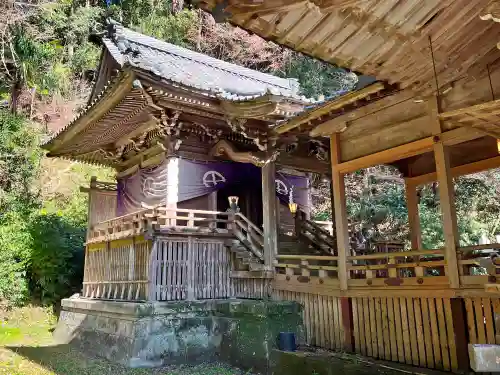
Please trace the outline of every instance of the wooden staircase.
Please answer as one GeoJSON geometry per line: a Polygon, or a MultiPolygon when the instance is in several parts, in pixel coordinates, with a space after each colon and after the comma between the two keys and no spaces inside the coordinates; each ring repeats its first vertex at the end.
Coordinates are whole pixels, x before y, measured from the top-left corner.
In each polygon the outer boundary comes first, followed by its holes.
{"type": "Polygon", "coordinates": [[[264,236],[262,231],[246,217],[240,213],[234,214],[234,226],[232,230],[234,237],[226,241],[226,245],[230,250],[234,257],[236,270],[232,272],[232,277],[239,278],[273,278],[273,272],[265,269],[264,260],[264,236]]]}
{"type": "Polygon", "coordinates": [[[301,212],[297,212],[297,215],[295,225],[295,235],[290,236],[284,234],[280,234],[279,241],[279,253],[282,254],[329,255],[335,255],[337,247],[336,244],[336,239],[331,233],[314,222],[305,218],[305,215],[301,212]]]}

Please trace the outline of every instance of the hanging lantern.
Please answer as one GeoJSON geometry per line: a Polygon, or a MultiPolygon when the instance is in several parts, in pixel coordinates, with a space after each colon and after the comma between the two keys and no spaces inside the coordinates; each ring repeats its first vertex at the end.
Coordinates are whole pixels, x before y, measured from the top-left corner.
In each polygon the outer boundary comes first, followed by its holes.
{"type": "Polygon", "coordinates": [[[295,215],[297,211],[298,206],[297,203],[293,202],[288,203],[289,209],[292,215],[295,216],[295,215]]]}

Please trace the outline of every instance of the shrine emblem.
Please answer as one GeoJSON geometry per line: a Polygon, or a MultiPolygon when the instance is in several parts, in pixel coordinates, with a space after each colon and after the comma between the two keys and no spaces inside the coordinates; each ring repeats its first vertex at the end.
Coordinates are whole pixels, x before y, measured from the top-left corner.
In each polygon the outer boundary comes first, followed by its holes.
{"type": "Polygon", "coordinates": [[[275,180],[276,192],[279,194],[284,195],[288,195],[288,189],[285,183],[282,181],[278,179],[275,180]]]}
{"type": "Polygon", "coordinates": [[[166,195],[167,191],[167,185],[166,181],[162,180],[158,181],[159,180],[152,177],[146,177],[142,182],[142,192],[145,197],[162,197],[166,195]]]}
{"type": "Polygon", "coordinates": [[[214,187],[220,183],[222,183],[226,182],[226,180],[224,176],[220,173],[214,170],[206,172],[203,176],[203,183],[205,187],[214,187]]]}

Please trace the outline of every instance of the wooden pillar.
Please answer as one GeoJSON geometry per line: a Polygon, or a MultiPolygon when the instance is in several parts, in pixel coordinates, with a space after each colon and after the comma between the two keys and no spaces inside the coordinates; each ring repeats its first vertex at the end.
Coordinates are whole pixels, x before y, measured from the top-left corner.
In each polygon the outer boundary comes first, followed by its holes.
{"type": "Polygon", "coordinates": [[[348,297],[340,297],[342,322],[344,335],[343,340],[343,350],[348,353],[354,353],[355,348],[354,335],[353,315],[352,304],[352,298],[348,297]]]}
{"type": "Polygon", "coordinates": [[[441,208],[445,246],[446,272],[449,278],[451,288],[458,288],[460,284],[457,255],[457,250],[459,239],[455,205],[455,198],[453,182],[450,171],[449,153],[449,149],[440,142],[434,145],[434,152],[439,188],[440,206],[441,208]]]}
{"type": "Polygon", "coordinates": [[[421,230],[419,214],[418,203],[417,186],[406,179],[405,184],[406,202],[407,206],[411,245],[412,249],[422,249],[421,236],[421,230]]]}
{"type": "Polygon", "coordinates": [[[347,255],[349,252],[349,239],[347,215],[345,188],[344,175],[336,171],[336,165],[340,164],[341,160],[340,147],[340,133],[336,133],[330,137],[332,176],[332,187],[334,202],[334,219],[336,227],[336,231],[338,252],[338,260],[337,264],[339,281],[340,281],[340,290],[347,290],[347,281],[349,276],[347,270],[347,255]]]}
{"type": "Polygon", "coordinates": [[[452,368],[452,371],[460,370],[465,372],[469,372],[469,359],[467,331],[467,323],[465,307],[463,298],[450,298],[450,303],[452,318],[453,330],[457,362],[458,369],[452,368]]]}
{"type": "Polygon", "coordinates": [[[459,288],[460,284],[457,250],[459,243],[459,238],[456,214],[453,180],[451,173],[449,154],[449,146],[444,145],[440,137],[442,131],[441,124],[439,117],[439,98],[430,101],[430,113],[432,129],[435,143],[433,147],[436,167],[437,180],[439,185],[439,194],[442,217],[445,246],[446,273],[449,279],[451,288],[459,288]]]}
{"type": "Polygon", "coordinates": [[[274,259],[278,251],[277,246],[278,235],[277,230],[277,209],[275,187],[275,165],[273,162],[269,162],[262,167],[262,182],[263,216],[264,248],[264,262],[266,269],[270,271],[274,269],[274,259]]]}
{"type": "MultiPolygon", "coordinates": [[[[168,214],[169,211],[167,211],[167,217],[168,216],[177,216],[176,212],[178,199],[178,193],[179,171],[179,158],[175,157],[169,157],[167,160],[167,189],[166,206],[167,210],[171,210],[171,215],[168,214]]],[[[175,226],[176,222],[175,218],[167,221],[167,225],[175,226]]]]}

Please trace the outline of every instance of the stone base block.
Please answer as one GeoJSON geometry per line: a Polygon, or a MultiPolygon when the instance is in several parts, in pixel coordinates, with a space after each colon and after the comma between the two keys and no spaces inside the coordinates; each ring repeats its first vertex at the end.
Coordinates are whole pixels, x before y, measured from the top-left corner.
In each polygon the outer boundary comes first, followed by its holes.
{"type": "Polygon", "coordinates": [[[240,367],[268,372],[271,351],[277,347],[277,338],[280,331],[296,331],[300,343],[303,337],[303,332],[300,305],[294,302],[282,301],[232,300],[188,301],[145,303],[89,300],[81,298],[63,300],[59,322],[54,334],[56,341],[76,345],[84,352],[104,357],[111,361],[131,367],[154,367],[172,363],[191,364],[203,361],[221,360],[240,367]]]}
{"type": "Polygon", "coordinates": [[[478,372],[500,372],[500,345],[486,344],[469,344],[469,349],[470,365],[473,371],[478,372]]]}

